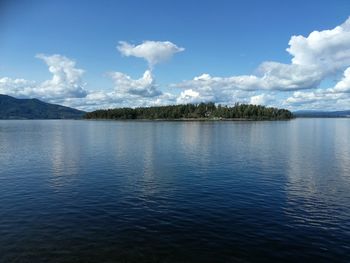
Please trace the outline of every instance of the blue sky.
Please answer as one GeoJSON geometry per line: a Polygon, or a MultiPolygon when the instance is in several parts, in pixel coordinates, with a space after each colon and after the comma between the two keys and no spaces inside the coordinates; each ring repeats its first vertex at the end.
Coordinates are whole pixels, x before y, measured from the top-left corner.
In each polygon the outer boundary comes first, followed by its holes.
{"type": "Polygon", "coordinates": [[[350,52],[347,47],[349,33],[346,28],[333,36],[335,44],[328,44],[334,41],[327,36],[325,30],[332,30],[346,22],[350,14],[350,1],[329,1],[168,1],[11,1],[0,1],[0,92],[19,97],[37,97],[50,102],[54,102],[89,110],[102,107],[153,105],[208,101],[229,104],[237,102],[263,104],[293,109],[341,109],[350,108],[349,89],[343,85],[350,84],[345,73],[350,64],[350,56],[344,58],[341,64],[328,69],[314,61],[320,53],[329,55],[323,60],[337,64],[332,54],[350,52]],[[153,43],[146,52],[156,52],[166,42],[182,50],[168,53],[170,58],[158,61],[150,68],[145,53],[134,55],[135,48],[146,41],[153,43]],[[326,43],[311,50],[305,49],[309,34],[315,31],[320,33],[320,43],[326,43]],[[287,52],[291,36],[304,36],[300,42],[295,41],[295,53],[287,52]],[[127,55],[117,49],[122,40],[131,45],[127,55]],[[314,54],[308,61],[291,62],[294,57],[309,57],[306,52],[314,54]],[[300,72],[311,75],[306,80],[300,72]],[[286,79],[286,74],[293,75],[293,79],[286,79]],[[281,64],[263,64],[272,61],[281,64]],[[344,42],[338,44],[337,38],[344,42]],[[268,77],[262,82],[263,75],[268,77]],[[341,87],[335,88],[340,81],[341,87]]]}

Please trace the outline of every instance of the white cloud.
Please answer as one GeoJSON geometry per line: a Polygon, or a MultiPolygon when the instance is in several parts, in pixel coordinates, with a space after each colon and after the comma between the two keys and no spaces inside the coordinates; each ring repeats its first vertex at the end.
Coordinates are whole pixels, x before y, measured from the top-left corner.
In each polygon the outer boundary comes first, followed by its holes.
{"type": "Polygon", "coordinates": [[[330,89],[324,90],[326,89],[317,89],[313,91],[298,91],[294,92],[291,96],[284,100],[282,105],[291,109],[320,109],[325,110],[344,109],[348,109],[350,104],[350,98],[349,94],[343,93],[334,93],[330,91],[330,89]]]}
{"type": "Polygon", "coordinates": [[[69,98],[84,97],[88,94],[84,88],[84,84],[81,78],[84,72],[84,71],[75,67],[75,62],[67,57],[59,55],[53,55],[49,56],[40,54],[35,57],[42,59],[47,64],[52,75],[52,79],[39,83],[22,79],[18,79],[2,78],[0,81],[0,92],[6,94],[22,98],[38,98],[50,101],[58,99],[69,98]]]}
{"type": "Polygon", "coordinates": [[[117,96],[119,95],[112,91],[106,92],[108,91],[90,91],[86,97],[80,98],[68,98],[56,101],[55,102],[63,105],[76,108],[87,111],[90,111],[98,109],[105,109],[119,107],[120,105],[124,105],[126,99],[122,96],[117,96]]]}
{"type": "Polygon", "coordinates": [[[274,106],[278,104],[275,100],[276,96],[269,94],[278,91],[290,91],[317,86],[319,82],[319,72],[310,70],[309,76],[305,77],[305,73],[309,72],[309,69],[303,69],[296,65],[291,65],[272,62],[264,62],[259,69],[260,77],[253,75],[246,75],[227,77],[213,77],[208,74],[203,74],[187,81],[171,85],[174,88],[179,88],[184,89],[178,98],[178,103],[185,103],[207,101],[212,101],[225,104],[234,104],[235,102],[261,104],[273,103],[274,106]]]}
{"type": "Polygon", "coordinates": [[[177,99],[177,96],[171,93],[165,92],[161,95],[155,98],[155,100],[151,101],[150,107],[151,106],[157,106],[168,105],[175,104],[177,99]]]}
{"type": "Polygon", "coordinates": [[[43,82],[37,89],[37,90],[41,95],[42,98],[64,98],[85,97],[87,93],[83,86],[85,85],[82,81],[82,77],[84,70],[76,68],[76,62],[64,56],[60,55],[53,55],[49,56],[42,54],[38,54],[36,57],[43,60],[48,66],[50,71],[53,75],[52,79],[43,82]]]}
{"type": "Polygon", "coordinates": [[[316,31],[311,32],[308,37],[305,37],[300,35],[291,37],[287,51],[293,56],[292,63],[297,65],[312,66],[317,67],[327,74],[342,70],[350,65],[350,17],[344,23],[330,30],[316,31]]]}
{"type": "Polygon", "coordinates": [[[192,103],[196,103],[204,101],[204,98],[201,97],[199,92],[195,91],[191,89],[189,89],[181,92],[181,93],[177,99],[177,103],[182,104],[192,103]]]}
{"type": "Polygon", "coordinates": [[[19,98],[23,98],[30,97],[37,84],[33,81],[29,81],[24,79],[14,79],[6,77],[2,77],[4,78],[0,78],[0,94],[4,94],[17,97],[19,98]]]}
{"type": "Polygon", "coordinates": [[[58,101],[61,104],[81,109],[81,110],[90,111],[98,109],[105,109],[119,107],[139,107],[152,106],[167,105],[176,103],[177,96],[173,94],[165,92],[161,92],[158,88],[150,70],[146,70],[141,78],[137,79],[133,79],[129,76],[120,72],[112,72],[108,74],[114,82],[114,89],[109,91],[103,90],[89,92],[85,98],[71,98],[58,101]]]}
{"type": "Polygon", "coordinates": [[[184,51],[184,48],[178,46],[169,41],[163,41],[165,42],[157,41],[145,41],[141,44],[135,46],[135,45],[129,43],[124,41],[120,41],[117,48],[122,55],[127,56],[132,56],[145,59],[148,63],[151,68],[155,65],[159,63],[163,62],[169,59],[176,53],[184,51]]]}
{"type": "Polygon", "coordinates": [[[333,87],[335,88],[330,89],[331,92],[340,93],[346,92],[350,92],[350,67],[344,71],[344,75],[342,79],[333,87]]]}
{"type": "Polygon", "coordinates": [[[192,80],[182,82],[178,84],[173,84],[172,87],[184,89],[180,94],[177,100],[178,103],[188,103],[209,102],[213,102],[225,104],[233,104],[236,102],[247,102],[251,94],[255,92],[253,87],[257,84],[257,78],[254,76],[244,76],[224,78],[216,77],[212,77],[208,74],[203,74],[203,75],[196,77],[192,80]],[[249,88],[248,86],[243,89],[239,86],[243,83],[249,83],[249,88]]]}
{"type": "Polygon", "coordinates": [[[183,82],[171,85],[173,87],[190,89],[199,90],[199,89],[204,90],[217,90],[232,89],[253,90],[258,89],[258,85],[261,83],[258,77],[251,75],[247,75],[228,77],[213,77],[208,74],[202,74],[202,75],[195,77],[191,80],[183,81],[183,82]]]}
{"type": "MultiPolygon", "coordinates": [[[[126,106],[139,106],[162,105],[170,103],[193,103],[209,101],[231,105],[236,102],[260,104],[268,104],[272,106],[283,106],[292,109],[308,108],[337,109],[350,108],[350,17],[342,24],[332,29],[311,32],[308,36],[291,36],[287,52],[292,55],[290,63],[282,63],[274,61],[264,61],[258,68],[255,74],[235,75],[224,77],[202,74],[192,79],[170,85],[173,93],[165,93],[163,87],[157,86],[151,70],[146,70],[141,78],[135,79],[126,74],[119,72],[109,73],[114,83],[114,89],[109,91],[87,91],[82,80],[83,70],[76,68],[75,62],[61,55],[48,56],[44,55],[36,56],[45,61],[52,75],[52,79],[39,83],[22,79],[0,78],[0,92],[19,97],[36,97],[50,101],[61,102],[67,105],[74,106],[84,109],[104,108],[126,106]],[[342,73],[343,77],[332,87],[322,87],[323,81],[338,78],[342,73]]],[[[139,45],[135,45],[121,41],[117,47],[123,56],[132,56],[145,59],[149,65],[150,69],[155,65],[165,61],[185,49],[167,41],[145,41],[139,45]]]]}
{"type": "Polygon", "coordinates": [[[231,101],[237,99],[236,95],[251,96],[250,103],[265,104],[274,101],[275,104],[281,104],[293,107],[311,103],[313,107],[320,106],[329,103],[331,107],[335,105],[349,107],[350,105],[345,104],[348,100],[348,94],[350,89],[350,17],[341,25],[329,30],[318,31],[314,31],[306,37],[302,36],[292,36],[289,42],[289,48],[286,50],[293,56],[290,64],[287,64],[271,61],[264,62],[258,67],[256,75],[243,75],[224,77],[217,77],[206,74],[173,85],[171,87],[182,88],[186,90],[180,94],[179,100],[195,101],[208,98],[214,101],[231,101]],[[344,71],[344,76],[334,87],[326,89],[319,88],[321,82],[328,78],[337,76],[344,71]],[[281,94],[288,93],[291,91],[296,91],[288,98],[283,100],[281,94]],[[279,96],[272,96],[270,92],[279,92],[279,96]],[[280,98],[280,103],[276,102],[277,98],[280,98]],[[302,92],[300,90],[311,90],[302,92]]]}
{"type": "Polygon", "coordinates": [[[142,97],[153,97],[161,95],[162,93],[156,86],[155,81],[150,70],[146,70],[143,75],[140,79],[133,79],[129,76],[123,73],[119,72],[114,72],[110,73],[110,77],[111,76],[115,84],[115,90],[117,93],[126,94],[142,97]]]}
{"type": "Polygon", "coordinates": [[[171,85],[174,87],[192,89],[202,89],[205,87],[219,91],[227,89],[236,90],[256,91],[257,90],[271,90],[288,91],[314,88],[318,86],[320,82],[322,74],[318,71],[311,67],[306,67],[297,65],[277,63],[278,62],[265,62],[258,67],[259,76],[253,75],[243,75],[227,77],[213,77],[208,74],[203,74],[199,76],[195,77],[191,80],[184,81],[180,83],[171,85]]]}
{"type": "Polygon", "coordinates": [[[168,93],[163,93],[156,97],[146,97],[131,95],[127,93],[121,93],[114,91],[107,92],[105,91],[92,91],[84,98],[75,98],[65,99],[57,102],[57,103],[87,111],[90,111],[98,109],[106,109],[120,107],[141,107],[152,106],[167,105],[176,103],[176,96],[172,94],[168,93]]]}
{"type": "Polygon", "coordinates": [[[158,89],[151,71],[147,69],[141,78],[135,79],[121,72],[113,72],[109,74],[115,85],[114,90],[85,90],[85,85],[82,80],[83,70],[76,68],[76,63],[72,60],[60,55],[55,55],[49,56],[40,54],[35,57],[42,59],[48,66],[50,71],[53,75],[51,79],[44,81],[40,83],[23,79],[0,78],[0,93],[20,98],[38,98],[48,102],[55,103],[78,108],[84,110],[94,110],[100,108],[127,107],[161,105],[176,103],[176,96],[169,93],[164,93],[158,89]]]}
{"type": "Polygon", "coordinates": [[[258,95],[252,96],[250,99],[250,104],[259,105],[267,105],[272,101],[276,98],[275,97],[271,95],[267,94],[260,94],[258,95]]]}
{"type": "Polygon", "coordinates": [[[344,71],[343,77],[340,81],[336,83],[334,87],[321,89],[321,88],[310,90],[312,91],[296,91],[282,103],[286,106],[289,106],[293,108],[314,109],[324,109],[322,110],[331,109],[349,109],[350,105],[350,67],[344,71]]]}
{"type": "Polygon", "coordinates": [[[258,70],[263,77],[258,78],[259,82],[259,86],[256,86],[256,89],[264,89],[271,90],[288,91],[305,89],[309,89],[317,87],[320,83],[323,77],[323,73],[316,68],[312,66],[305,66],[293,64],[286,64],[275,62],[265,62],[260,65],[258,70]]]}

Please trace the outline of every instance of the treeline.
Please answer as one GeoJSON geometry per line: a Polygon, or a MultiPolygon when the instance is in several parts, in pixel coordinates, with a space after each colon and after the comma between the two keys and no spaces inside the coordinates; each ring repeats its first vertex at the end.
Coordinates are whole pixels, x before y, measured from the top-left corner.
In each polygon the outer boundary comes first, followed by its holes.
{"type": "Polygon", "coordinates": [[[216,106],[213,102],[208,103],[191,104],[181,105],[160,106],[150,107],[128,108],[119,108],[103,110],[98,110],[85,114],[84,118],[89,119],[239,119],[262,120],[280,120],[293,118],[292,113],[288,110],[249,104],[236,104],[232,107],[224,106],[220,105],[216,106]]]}

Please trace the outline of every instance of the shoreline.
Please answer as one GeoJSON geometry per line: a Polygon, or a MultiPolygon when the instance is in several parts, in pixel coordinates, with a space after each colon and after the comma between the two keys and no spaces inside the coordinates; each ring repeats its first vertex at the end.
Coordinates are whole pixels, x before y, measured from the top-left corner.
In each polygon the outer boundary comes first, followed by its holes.
{"type": "Polygon", "coordinates": [[[291,120],[296,118],[286,119],[259,119],[239,118],[214,118],[216,119],[208,118],[187,118],[167,119],[124,119],[96,118],[89,118],[87,119],[80,119],[83,120],[91,120],[100,121],[98,120],[105,121],[155,121],[174,121],[178,122],[182,121],[186,122],[193,121],[210,122],[231,121],[247,121],[245,122],[254,121],[286,121],[291,120]]]}

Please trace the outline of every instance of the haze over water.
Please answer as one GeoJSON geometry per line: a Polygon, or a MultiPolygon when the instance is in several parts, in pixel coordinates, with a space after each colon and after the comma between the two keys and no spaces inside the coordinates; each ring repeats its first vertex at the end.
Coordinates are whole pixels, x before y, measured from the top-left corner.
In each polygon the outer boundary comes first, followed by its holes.
{"type": "Polygon", "coordinates": [[[238,262],[346,262],[350,261],[350,119],[297,119],[290,121],[243,122],[97,121],[76,121],[68,120],[46,121],[0,121],[0,262],[238,262]]]}

